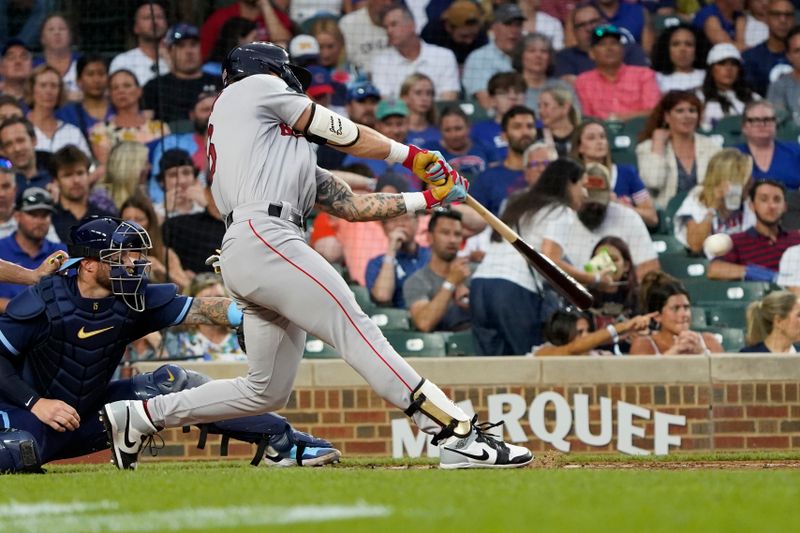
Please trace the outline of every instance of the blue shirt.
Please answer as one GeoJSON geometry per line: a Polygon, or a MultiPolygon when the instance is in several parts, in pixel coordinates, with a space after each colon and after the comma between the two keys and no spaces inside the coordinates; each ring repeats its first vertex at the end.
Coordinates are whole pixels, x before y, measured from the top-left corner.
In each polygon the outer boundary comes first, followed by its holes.
{"type": "MultiPolygon", "coordinates": [[[[790,143],[778,140],[776,140],[773,156],[769,169],[763,170],[754,162],[752,176],[754,180],[765,179],[773,179],[781,182],[785,185],[787,189],[794,190],[800,188],[800,146],[794,143],[790,143]]],[[[742,152],[750,155],[749,147],[744,143],[735,147],[742,152]]]]}
{"type": "Polygon", "coordinates": [[[500,124],[493,120],[483,120],[472,125],[470,136],[474,143],[480,147],[489,158],[488,162],[493,162],[502,161],[506,158],[508,146],[507,142],[502,136],[502,128],[500,124]]]}
{"type": "Polygon", "coordinates": [[[465,177],[472,183],[475,178],[486,170],[490,161],[490,157],[482,147],[474,142],[466,154],[458,155],[445,150],[439,143],[435,143],[428,149],[439,151],[455,170],[465,177]]]}
{"type": "MultiPolygon", "coordinates": [[[[89,131],[96,123],[100,122],[89,114],[80,102],[72,102],[56,110],[55,113],[56,118],[73,125],[80,129],[84,135],[88,137],[89,131]]],[[[113,108],[109,105],[105,116],[103,122],[110,120],[114,113],[113,108]]]]}
{"type": "MultiPolygon", "coordinates": [[[[617,12],[611,17],[605,17],[608,23],[615,25],[620,28],[628,30],[635,40],[640,43],[645,20],[644,9],[641,5],[638,5],[621,1],[619,3],[617,12]]],[[[603,15],[602,9],[601,11],[596,2],[592,2],[598,10],[603,15]]]]}
{"type": "Polygon", "coordinates": [[[430,148],[430,145],[439,141],[441,137],[440,131],[434,126],[429,126],[422,130],[409,130],[407,136],[406,143],[415,145],[419,147],[430,148]]]}
{"type": "Polygon", "coordinates": [[[470,187],[470,194],[495,215],[499,215],[504,201],[513,193],[524,188],[528,185],[524,178],[524,172],[520,170],[510,170],[504,164],[488,169],[476,178],[470,187]]]}
{"type": "Polygon", "coordinates": [[[692,24],[702,32],[704,31],[704,25],[707,19],[711,17],[716,17],[720,22],[722,29],[729,35],[732,40],[735,40],[735,19],[743,14],[740,12],[734,12],[734,20],[729,20],[725,19],[716,4],[712,3],[700,9],[695,15],[692,24]]]}
{"type": "MultiPolygon", "coordinates": [[[[407,254],[401,250],[396,253],[395,260],[395,288],[392,300],[392,307],[405,309],[406,307],[402,289],[405,281],[409,276],[424,266],[429,262],[431,255],[430,249],[426,247],[417,246],[417,251],[415,255],[411,255],[407,254]]],[[[371,292],[383,264],[384,258],[383,254],[369,260],[366,270],[365,279],[367,287],[371,292]]]]}
{"type": "MultiPolygon", "coordinates": [[[[66,251],[66,246],[62,243],[55,243],[45,239],[40,249],[34,257],[29,256],[19,245],[15,238],[18,231],[15,231],[7,237],[0,239],[0,258],[19,265],[26,268],[33,269],[37,268],[50,254],[58,250],[66,251]]],[[[5,298],[12,298],[26,289],[25,285],[6,283],[0,283],[0,297],[5,298]]]]}
{"type": "Polygon", "coordinates": [[[165,151],[176,148],[185,150],[192,158],[197,151],[204,151],[205,147],[199,146],[195,139],[195,133],[183,133],[179,134],[171,134],[149,145],[150,151],[149,160],[151,164],[151,173],[148,185],[148,190],[151,201],[155,204],[164,203],[164,191],[157,181],[156,176],[160,170],[160,161],[162,156],[165,151]]]}
{"type": "Polygon", "coordinates": [[[622,164],[624,165],[615,165],[617,172],[617,178],[614,187],[614,192],[618,198],[630,198],[635,206],[634,197],[644,191],[646,192],[646,187],[641,179],[635,165],[622,164]]]}
{"type": "Polygon", "coordinates": [[[747,82],[751,88],[762,96],[766,96],[768,87],[770,83],[770,72],[776,65],[781,64],[788,65],[788,61],[784,52],[773,52],[769,50],[765,42],[747,50],[742,54],[744,62],[744,74],[747,82]]]}

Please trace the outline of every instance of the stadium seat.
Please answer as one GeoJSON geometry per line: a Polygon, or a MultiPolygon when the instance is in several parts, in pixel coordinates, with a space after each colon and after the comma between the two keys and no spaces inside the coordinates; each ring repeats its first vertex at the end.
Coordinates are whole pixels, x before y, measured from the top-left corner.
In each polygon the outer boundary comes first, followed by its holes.
{"type": "Polygon", "coordinates": [[[660,265],[663,271],[682,280],[701,277],[705,278],[709,261],[705,258],[695,257],[688,257],[683,254],[663,254],[659,256],[660,265]]]}
{"type": "Polygon", "coordinates": [[[654,247],[659,256],[666,255],[677,255],[684,254],[685,256],[686,249],[682,243],[678,239],[671,235],[653,235],[652,239],[654,247]]]}
{"type": "Polygon", "coordinates": [[[726,352],[731,353],[735,353],[745,346],[745,338],[744,331],[740,328],[716,328],[709,327],[705,328],[700,328],[696,331],[703,332],[709,332],[714,334],[726,352]]]}
{"type": "Polygon", "coordinates": [[[475,351],[473,335],[471,330],[466,330],[464,331],[454,332],[447,337],[446,344],[446,354],[449,356],[464,356],[475,355],[475,351]]]}
{"type": "Polygon", "coordinates": [[[409,312],[405,309],[381,307],[375,307],[369,314],[370,318],[383,330],[395,330],[406,331],[410,330],[410,319],[409,312]]]}
{"type": "Polygon", "coordinates": [[[348,286],[353,293],[358,304],[367,315],[370,315],[377,306],[372,301],[367,287],[355,284],[352,284],[348,286]]]}
{"type": "Polygon", "coordinates": [[[445,336],[439,332],[429,333],[413,332],[393,331],[387,330],[385,333],[387,339],[397,352],[404,357],[442,357],[446,355],[445,340],[445,336]]]}
{"type": "Polygon", "coordinates": [[[707,310],[704,308],[694,306],[691,308],[692,312],[691,329],[696,330],[705,328],[708,326],[707,317],[707,310]]]}
{"type": "Polygon", "coordinates": [[[341,357],[339,354],[334,348],[320,340],[309,335],[306,340],[304,354],[304,358],[311,359],[333,359],[341,357]]]}
{"type": "Polygon", "coordinates": [[[746,305],[739,306],[717,306],[706,309],[706,321],[709,326],[717,328],[737,328],[741,329],[746,327],[746,305]]]}
{"type": "Polygon", "coordinates": [[[682,280],[690,295],[694,305],[708,308],[720,306],[726,306],[730,307],[734,304],[746,305],[747,303],[761,299],[769,291],[770,285],[764,282],[749,282],[745,281],[735,282],[718,281],[696,278],[682,280]]]}
{"type": "Polygon", "coordinates": [[[688,191],[682,191],[676,193],[667,203],[665,214],[665,222],[669,231],[668,234],[674,234],[674,225],[673,223],[675,214],[682,204],[688,193],[688,191]]]}
{"type": "Polygon", "coordinates": [[[742,143],[743,142],[742,131],[742,118],[738,115],[724,117],[717,122],[712,129],[710,136],[721,135],[724,140],[724,146],[730,146],[742,143]]]}

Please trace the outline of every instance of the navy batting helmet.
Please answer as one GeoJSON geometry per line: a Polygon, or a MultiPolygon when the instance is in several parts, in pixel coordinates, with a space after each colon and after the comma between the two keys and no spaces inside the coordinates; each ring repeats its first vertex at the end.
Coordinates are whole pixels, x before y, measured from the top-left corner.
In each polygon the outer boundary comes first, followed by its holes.
{"type": "Polygon", "coordinates": [[[254,42],[237,46],[229,52],[222,64],[222,79],[225,87],[236,81],[251,75],[273,73],[281,77],[289,87],[301,94],[309,87],[311,80],[311,73],[304,68],[290,63],[289,56],[285,49],[268,42],[254,42]]]}
{"type": "Polygon", "coordinates": [[[152,248],[151,240],[146,230],[133,221],[125,221],[112,217],[89,217],[71,228],[68,250],[71,258],[62,266],[61,270],[72,268],[84,258],[94,258],[110,265],[111,269],[109,276],[112,293],[121,297],[130,308],[139,311],[145,310],[144,295],[148,280],[147,275],[151,262],[147,259],[147,251],[152,248]],[[131,253],[135,254],[130,259],[126,258],[131,253]]]}

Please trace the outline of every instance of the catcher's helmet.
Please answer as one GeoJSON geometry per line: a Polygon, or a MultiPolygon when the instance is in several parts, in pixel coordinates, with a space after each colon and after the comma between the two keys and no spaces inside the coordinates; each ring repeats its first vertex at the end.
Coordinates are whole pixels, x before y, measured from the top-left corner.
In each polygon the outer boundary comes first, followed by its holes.
{"type": "Polygon", "coordinates": [[[290,63],[288,54],[283,48],[268,42],[254,42],[237,46],[229,52],[222,64],[222,79],[225,87],[236,81],[248,76],[256,74],[274,73],[281,77],[289,87],[302,95],[311,83],[311,73],[304,68],[290,63]]]}
{"type": "Polygon", "coordinates": [[[148,280],[147,273],[151,262],[147,258],[147,251],[153,247],[148,233],[137,223],[112,217],[89,217],[71,228],[68,250],[71,258],[62,266],[61,270],[72,268],[83,259],[89,257],[99,260],[110,265],[111,269],[109,277],[113,294],[120,296],[131,309],[142,312],[145,308],[144,296],[148,280]],[[135,253],[131,259],[127,259],[127,253],[135,253]]]}

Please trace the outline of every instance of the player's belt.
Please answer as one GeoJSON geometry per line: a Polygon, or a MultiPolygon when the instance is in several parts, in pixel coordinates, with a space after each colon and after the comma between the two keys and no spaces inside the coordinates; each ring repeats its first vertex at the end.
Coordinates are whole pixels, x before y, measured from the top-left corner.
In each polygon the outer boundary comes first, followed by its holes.
{"type": "MultiPolygon", "coordinates": [[[[286,220],[296,225],[301,229],[305,229],[304,218],[302,214],[288,204],[268,203],[267,212],[268,215],[286,220]]],[[[225,216],[225,222],[226,230],[235,221],[234,213],[237,211],[235,210],[225,216]]]]}

